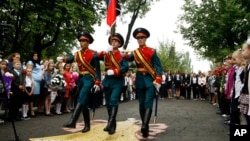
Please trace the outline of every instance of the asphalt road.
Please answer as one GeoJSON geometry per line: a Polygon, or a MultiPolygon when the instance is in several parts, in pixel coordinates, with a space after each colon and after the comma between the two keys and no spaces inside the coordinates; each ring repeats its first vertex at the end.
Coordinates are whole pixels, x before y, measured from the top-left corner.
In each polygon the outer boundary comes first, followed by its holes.
{"type": "MultiPolygon", "coordinates": [[[[154,136],[156,137],[147,140],[167,141],[165,140],[172,141],[229,141],[229,127],[224,124],[224,120],[220,115],[216,114],[218,108],[208,103],[208,101],[190,100],[160,99],[158,105],[158,110],[157,123],[163,125],[167,125],[167,129],[163,130],[163,132],[154,136]]],[[[29,141],[30,138],[34,138],[51,136],[58,135],[65,135],[70,133],[62,129],[62,125],[67,122],[71,115],[71,113],[60,115],[55,115],[50,117],[42,115],[38,115],[28,120],[19,121],[15,122],[16,131],[18,136],[20,140],[25,141],[29,141]]],[[[118,122],[125,121],[129,118],[135,118],[136,120],[140,120],[138,109],[138,101],[136,100],[126,102],[120,104],[117,119],[118,122]]],[[[0,141],[8,141],[15,140],[14,131],[11,122],[7,122],[0,125],[0,141]]],[[[106,120],[107,116],[105,107],[96,108],[95,119],[106,120]]],[[[82,121],[82,116],[79,117],[78,123],[82,121]]],[[[153,123],[154,111],[151,119],[151,123],[153,123]]],[[[98,138],[99,141],[104,139],[98,138]]],[[[134,134],[130,134],[130,136],[134,136],[134,134]]],[[[120,128],[117,126],[117,130],[120,128]]],[[[87,138],[82,140],[88,140],[87,138]]]]}

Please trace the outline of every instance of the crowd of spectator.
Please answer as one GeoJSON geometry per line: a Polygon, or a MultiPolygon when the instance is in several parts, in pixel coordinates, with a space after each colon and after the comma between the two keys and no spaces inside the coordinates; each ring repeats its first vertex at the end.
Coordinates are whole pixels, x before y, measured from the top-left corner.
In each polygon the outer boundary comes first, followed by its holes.
{"type": "MultiPolygon", "coordinates": [[[[13,118],[15,120],[27,120],[38,115],[44,114],[46,116],[60,115],[66,113],[70,113],[74,108],[78,92],[77,81],[79,76],[77,66],[75,63],[65,63],[61,60],[56,60],[50,59],[40,60],[40,59],[37,53],[33,53],[29,59],[23,63],[21,61],[21,55],[18,53],[13,53],[6,59],[1,59],[0,63],[1,75],[3,83],[5,86],[4,90],[6,95],[1,94],[1,99],[2,107],[5,111],[4,116],[1,117],[13,118]]],[[[250,47],[250,43],[245,43],[241,50],[237,50],[232,54],[227,56],[222,63],[216,63],[216,68],[207,72],[191,73],[187,71],[182,72],[178,71],[172,72],[169,70],[162,73],[162,84],[159,93],[159,99],[172,99],[183,100],[181,99],[192,100],[208,101],[214,106],[218,107],[220,111],[216,112],[226,118],[225,123],[236,125],[238,124],[249,125],[249,117],[248,98],[248,75],[249,69],[248,65],[250,54],[248,51],[250,47]]],[[[123,89],[121,95],[120,101],[125,102],[137,99],[134,83],[135,81],[135,74],[131,69],[126,75],[123,89]]],[[[90,98],[90,108],[96,108],[105,104],[105,100],[103,91],[99,91],[97,94],[93,94],[90,98]]],[[[105,72],[102,72],[102,81],[105,76],[105,72]]],[[[1,118],[0,124],[4,122],[1,118]]]]}
{"type": "MultiPolygon", "coordinates": [[[[77,92],[77,84],[78,74],[76,65],[74,63],[70,64],[66,64],[59,60],[55,62],[51,59],[40,60],[40,59],[37,53],[33,53],[27,61],[21,63],[21,55],[18,53],[12,53],[8,58],[0,60],[1,78],[1,83],[6,86],[1,93],[1,101],[2,107],[5,111],[4,115],[7,119],[22,120],[27,120],[31,117],[35,117],[38,113],[43,113],[47,116],[52,116],[54,114],[60,115],[63,113],[69,113],[74,107],[74,102],[76,98],[77,92]],[[53,104],[53,114],[51,112],[53,104]]],[[[2,119],[1,122],[5,122],[2,119]]]]}

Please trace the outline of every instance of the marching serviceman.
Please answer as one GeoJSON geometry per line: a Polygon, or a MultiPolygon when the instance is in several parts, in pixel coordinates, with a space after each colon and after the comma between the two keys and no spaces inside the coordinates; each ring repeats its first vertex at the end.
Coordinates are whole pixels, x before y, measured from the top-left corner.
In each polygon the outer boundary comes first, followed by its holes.
{"type": "Polygon", "coordinates": [[[106,106],[108,114],[108,123],[104,130],[111,134],[115,133],[116,127],[116,117],[118,110],[118,106],[120,98],[120,97],[124,83],[124,77],[126,73],[128,70],[129,64],[128,66],[128,61],[124,60],[122,55],[119,50],[119,47],[123,47],[124,41],[123,36],[118,33],[115,33],[109,37],[108,40],[109,44],[111,45],[108,49],[108,51],[103,51],[98,54],[99,58],[104,61],[105,67],[106,75],[103,81],[102,82],[104,89],[105,98],[106,102],[106,106]]]}
{"type": "Polygon", "coordinates": [[[130,61],[135,61],[137,68],[135,85],[136,89],[136,94],[138,95],[139,103],[139,110],[142,122],[141,131],[143,137],[148,137],[149,133],[149,122],[151,117],[153,105],[153,103],[155,95],[155,91],[159,92],[159,89],[161,85],[162,79],[162,68],[160,60],[156,54],[156,50],[146,45],[146,41],[150,34],[148,30],[144,28],[136,28],[133,33],[133,37],[136,38],[139,45],[139,47],[130,54],[125,54],[124,58],[130,61]]]}
{"type": "Polygon", "coordinates": [[[95,92],[100,90],[100,80],[101,76],[100,69],[100,65],[97,52],[93,50],[89,49],[89,44],[91,44],[94,40],[92,36],[88,33],[89,32],[84,31],[78,34],[78,41],[80,42],[81,50],[77,51],[74,56],[71,56],[66,58],[62,58],[58,57],[57,59],[63,59],[64,62],[73,62],[74,60],[77,62],[79,69],[79,78],[78,82],[79,86],[79,90],[78,102],[72,115],[69,121],[65,124],[64,123],[64,127],[75,128],[76,124],[76,122],[82,110],[84,119],[85,126],[82,131],[83,132],[88,132],[90,129],[90,124],[89,103],[89,97],[91,93],[91,89],[93,88],[95,92]]]}

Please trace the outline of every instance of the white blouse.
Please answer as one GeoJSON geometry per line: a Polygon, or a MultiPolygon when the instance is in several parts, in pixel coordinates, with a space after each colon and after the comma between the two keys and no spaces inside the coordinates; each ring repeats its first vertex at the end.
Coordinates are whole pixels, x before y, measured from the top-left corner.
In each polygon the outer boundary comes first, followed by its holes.
{"type": "Polygon", "coordinates": [[[198,77],[198,85],[204,84],[203,85],[203,87],[206,83],[206,77],[198,77]]]}
{"type": "Polygon", "coordinates": [[[25,78],[25,87],[31,87],[32,85],[32,78],[27,76],[25,78]]]}

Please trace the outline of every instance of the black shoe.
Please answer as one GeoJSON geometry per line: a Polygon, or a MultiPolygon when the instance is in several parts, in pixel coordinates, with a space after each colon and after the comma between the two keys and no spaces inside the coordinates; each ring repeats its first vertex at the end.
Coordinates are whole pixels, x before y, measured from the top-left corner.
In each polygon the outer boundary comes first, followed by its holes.
{"type": "Polygon", "coordinates": [[[108,132],[108,125],[106,125],[106,126],[103,130],[103,131],[108,132]]]}
{"type": "Polygon", "coordinates": [[[116,130],[116,121],[114,121],[114,124],[113,122],[109,130],[108,131],[109,134],[114,134],[116,130]]]}
{"type": "Polygon", "coordinates": [[[149,134],[149,129],[148,125],[142,125],[141,130],[142,136],[145,138],[147,138],[149,134]]]}
{"type": "Polygon", "coordinates": [[[85,125],[82,131],[82,133],[84,133],[90,131],[90,123],[85,123],[85,125]]]}
{"type": "Polygon", "coordinates": [[[20,118],[23,120],[29,120],[31,118],[27,116],[25,117],[20,118]]]}
{"type": "Polygon", "coordinates": [[[76,128],[76,123],[71,120],[69,122],[63,125],[64,127],[71,128],[76,128]]]}

